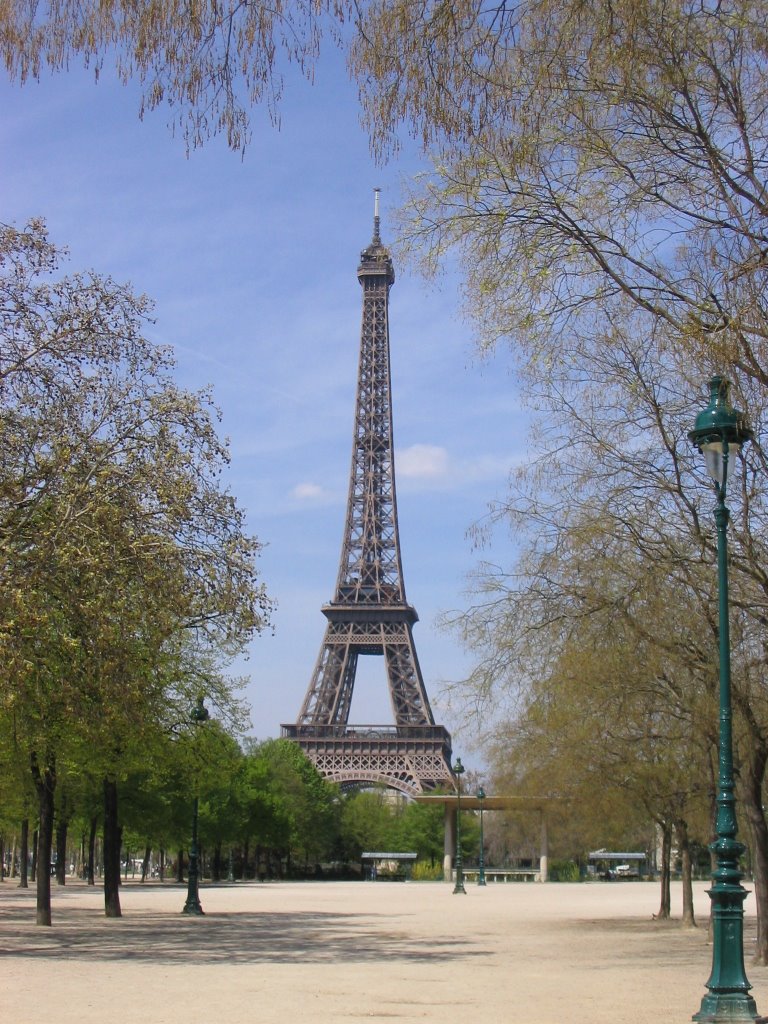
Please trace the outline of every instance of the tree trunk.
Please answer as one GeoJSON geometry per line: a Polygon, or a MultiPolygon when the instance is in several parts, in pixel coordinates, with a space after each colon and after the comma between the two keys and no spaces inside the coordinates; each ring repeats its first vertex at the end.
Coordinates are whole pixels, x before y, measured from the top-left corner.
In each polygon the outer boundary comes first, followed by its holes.
{"type": "Polygon", "coordinates": [[[183,883],[184,877],[183,849],[179,849],[178,853],[177,868],[177,874],[176,879],[178,883],[183,883]]]}
{"type": "Polygon", "coordinates": [[[104,782],[104,882],[105,916],[110,917],[122,917],[119,895],[121,834],[118,822],[118,794],[116,781],[105,777],[104,782]]]}
{"type": "Polygon", "coordinates": [[[91,886],[95,885],[95,854],[98,820],[95,814],[91,819],[88,840],[87,864],[86,869],[87,884],[91,886]]]}
{"type": "Polygon", "coordinates": [[[141,876],[141,882],[144,883],[148,873],[151,854],[151,845],[146,845],[144,856],[142,861],[141,876]]]}
{"type": "Polygon", "coordinates": [[[30,881],[36,882],[37,872],[38,847],[39,837],[39,832],[36,828],[33,835],[32,850],[32,861],[30,875],[30,881]]]}
{"type": "Polygon", "coordinates": [[[763,965],[768,964],[768,826],[763,808],[762,791],[762,782],[765,772],[765,756],[753,751],[748,764],[743,766],[742,804],[747,821],[751,843],[754,894],[757,916],[757,933],[754,962],[763,965]]]}
{"type": "Polygon", "coordinates": [[[24,888],[28,888],[29,854],[29,821],[26,817],[21,823],[19,873],[19,887],[24,888]]]}
{"type": "Polygon", "coordinates": [[[58,885],[64,886],[66,882],[67,854],[67,842],[68,822],[64,816],[65,811],[63,807],[56,824],[56,880],[58,885]]]}
{"type": "Polygon", "coordinates": [[[675,832],[681,857],[682,891],[683,902],[682,913],[682,925],[686,927],[696,927],[693,899],[692,872],[691,852],[687,824],[684,820],[680,819],[675,822],[675,832]]]}
{"type": "Polygon", "coordinates": [[[212,866],[212,881],[217,882],[221,881],[221,876],[222,856],[221,858],[222,846],[221,841],[218,841],[215,845],[212,866]]]}
{"type": "Polygon", "coordinates": [[[670,919],[671,905],[670,887],[671,871],[671,855],[672,835],[671,828],[666,822],[660,825],[662,836],[661,861],[660,872],[660,882],[661,890],[659,911],[654,917],[658,920],[666,920],[670,919]]]}
{"type": "Polygon", "coordinates": [[[3,835],[0,833],[0,882],[5,881],[5,841],[3,835]]]}
{"type": "Polygon", "coordinates": [[[161,849],[159,852],[159,864],[158,868],[159,872],[159,878],[161,882],[165,880],[165,850],[161,849]]]}
{"type": "Polygon", "coordinates": [[[31,756],[31,771],[38,798],[39,810],[39,826],[37,836],[37,897],[36,924],[46,926],[51,926],[51,903],[50,870],[54,825],[54,799],[56,783],[55,758],[49,754],[42,769],[34,752],[31,756]]]}

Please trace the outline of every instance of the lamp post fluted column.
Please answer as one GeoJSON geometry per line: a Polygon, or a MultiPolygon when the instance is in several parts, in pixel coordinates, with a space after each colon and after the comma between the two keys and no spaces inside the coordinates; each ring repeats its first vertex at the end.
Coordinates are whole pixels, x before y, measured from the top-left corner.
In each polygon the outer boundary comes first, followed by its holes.
{"type": "MultiPolygon", "coordinates": [[[[196,790],[194,797],[193,806],[192,831],[189,862],[187,896],[182,912],[183,914],[200,916],[204,914],[199,897],[199,862],[198,839],[199,795],[196,790]]],[[[208,720],[210,712],[204,707],[202,695],[197,701],[190,714],[192,722],[196,726],[208,720]]]]}
{"type": "Polygon", "coordinates": [[[187,896],[182,912],[186,914],[203,915],[204,913],[199,898],[198,849],[198,832],[199,798],[197,794],[194,796],[193,807],[192,832],[190,849],[187,896]]]}
{"type": "Polygon", "coordinates": [[[453,771],[457,779],[457,796],[456,829],[455,872],[455,882],[453,894],[461,893],[466,894],[463,878],[463,867],[461,843],[461,776],[465,770],[461,760],[457,758],[453,771]]]}
{"type": "Polygon", "coordinates": [[[712,905],[712,968],[700,1009],[692,1018],[704,1024],[727,1024],[764,1021],[758,1014],[743,963],[743,904],[748,892],[742,886],[739,859],[745,848],[738,840],[734,790],[727,532],[729,513],[726,503],[727,484],[738,448],[753,436],[744,416],[730,406],[728,381],[715,376],[710,382],[710,403],[698,416],[689,437],[705,455],[717,498],[714,514],[717,530],[719,645],[719,764],[715,841],[710,846],[716,862],[709,893],[712,905]]]}

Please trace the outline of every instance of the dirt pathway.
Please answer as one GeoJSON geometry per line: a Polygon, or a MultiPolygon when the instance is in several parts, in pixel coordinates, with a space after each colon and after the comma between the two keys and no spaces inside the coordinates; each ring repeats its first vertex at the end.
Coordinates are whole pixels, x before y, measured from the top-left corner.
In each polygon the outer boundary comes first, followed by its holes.
{"type": "MultiPolygon", "coordinates": [[[[467,896],[453,895],[450,887],[439,883],[276,883],[202,887],[205,918],[191,919],[180,915],[186,890],[177,886],[126,884],[121,893],[124,918],[105,920],[101,892],[72,882],[54,891],[53,928],[34,926],[34,894],[6,880],[0,887],[0,1009],[3,1021],[25,1024],[54,1021],[58,1024],[340,1024],[375,1021],[508,1024],[685,1024],[699,1007],[712,957],[705,926],[693,931],[651,920],[658,903],[658,887],[641,883],[467,885],[467,896]]],[[[760,1012],[768,1014],[768,969],[749,964],[754,925],[748,902],[746,937],[747,971],[760,1012]]],[[[703,883],[696,890],[696,909],[705,923],[709,903],[703,883]]],[[[673,907],[680,907],[680,892],[674,890],[673,907]]]]}

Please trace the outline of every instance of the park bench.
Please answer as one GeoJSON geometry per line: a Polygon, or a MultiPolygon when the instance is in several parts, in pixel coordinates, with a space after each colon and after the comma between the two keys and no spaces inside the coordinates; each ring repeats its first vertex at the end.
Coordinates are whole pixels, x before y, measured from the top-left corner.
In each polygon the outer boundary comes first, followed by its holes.
{"type": "MultiPolygon", "coordinates": [[[[538,868],[486,868],[484,872],[487,883],[529,881],[539,881],[541,876],[538,868]]],[[[479,868],[463,868],[463,876],[466,881],[476,882],[479,874],[479,868]]]]}

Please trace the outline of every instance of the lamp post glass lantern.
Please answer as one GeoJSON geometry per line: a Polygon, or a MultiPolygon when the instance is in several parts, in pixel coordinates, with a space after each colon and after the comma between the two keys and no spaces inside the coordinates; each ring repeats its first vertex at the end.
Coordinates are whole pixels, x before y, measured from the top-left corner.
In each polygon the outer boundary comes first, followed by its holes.
{"type": "MultiPolygon", "coordinates": [[[[204,914],[199,898],[198,842],[199,794],[195,791],[193,806],[192,831],[189,862],[187,898],[181,913],[200,916],[204,914]]],[[[203,704],[203,697],[200,696],[190,712],[190,718],[195,727],[208,720],[210,714],[203,704]]]]}
{"type": "Polygon", "coordinates": [[[479,866],[477,882],[478,886],[486,886],[484,856],[484,835],[483,820],[484,802],[486,795],[484,788],[480,786],[476,795],[480,805],[480,825],[479,848],[479,866]]]}
{"type": "Polygon", "coordinates": [[[709,892],[712,905],[712,969],[700,1008],[692,1019],[709,1024],[742,1021],[765,1021],[758,1014],[745,972],[743,958],[743,904],[748,892],[742,886],[739,859],[745,848],[737,839],[734,787],[727,550],[727,531],[729,511],[725,503],[727,486],[742,444],[754,437],[744,415],[732,407],[729,397],[729,382],[718,375],[710,380],[710,402],[696,417],[694,429],[687,435],[705,457],[708,472],[713,480],[717,502],[714,511],[717,533],[719,636],[719,766],[715,841],[710,845],[716,865],[712,875],[713,884],[709,892]]]}
{"type": "Polygon", "coordinates": [[[461,761],[458,757],[452,771],[456,774],[457,786],[456,832],[455,867],[455,882],[453,894],[461,893],[466,894],[463,879],[463,869],[461,843],[461,775],[466,771],[461,761]]]}

